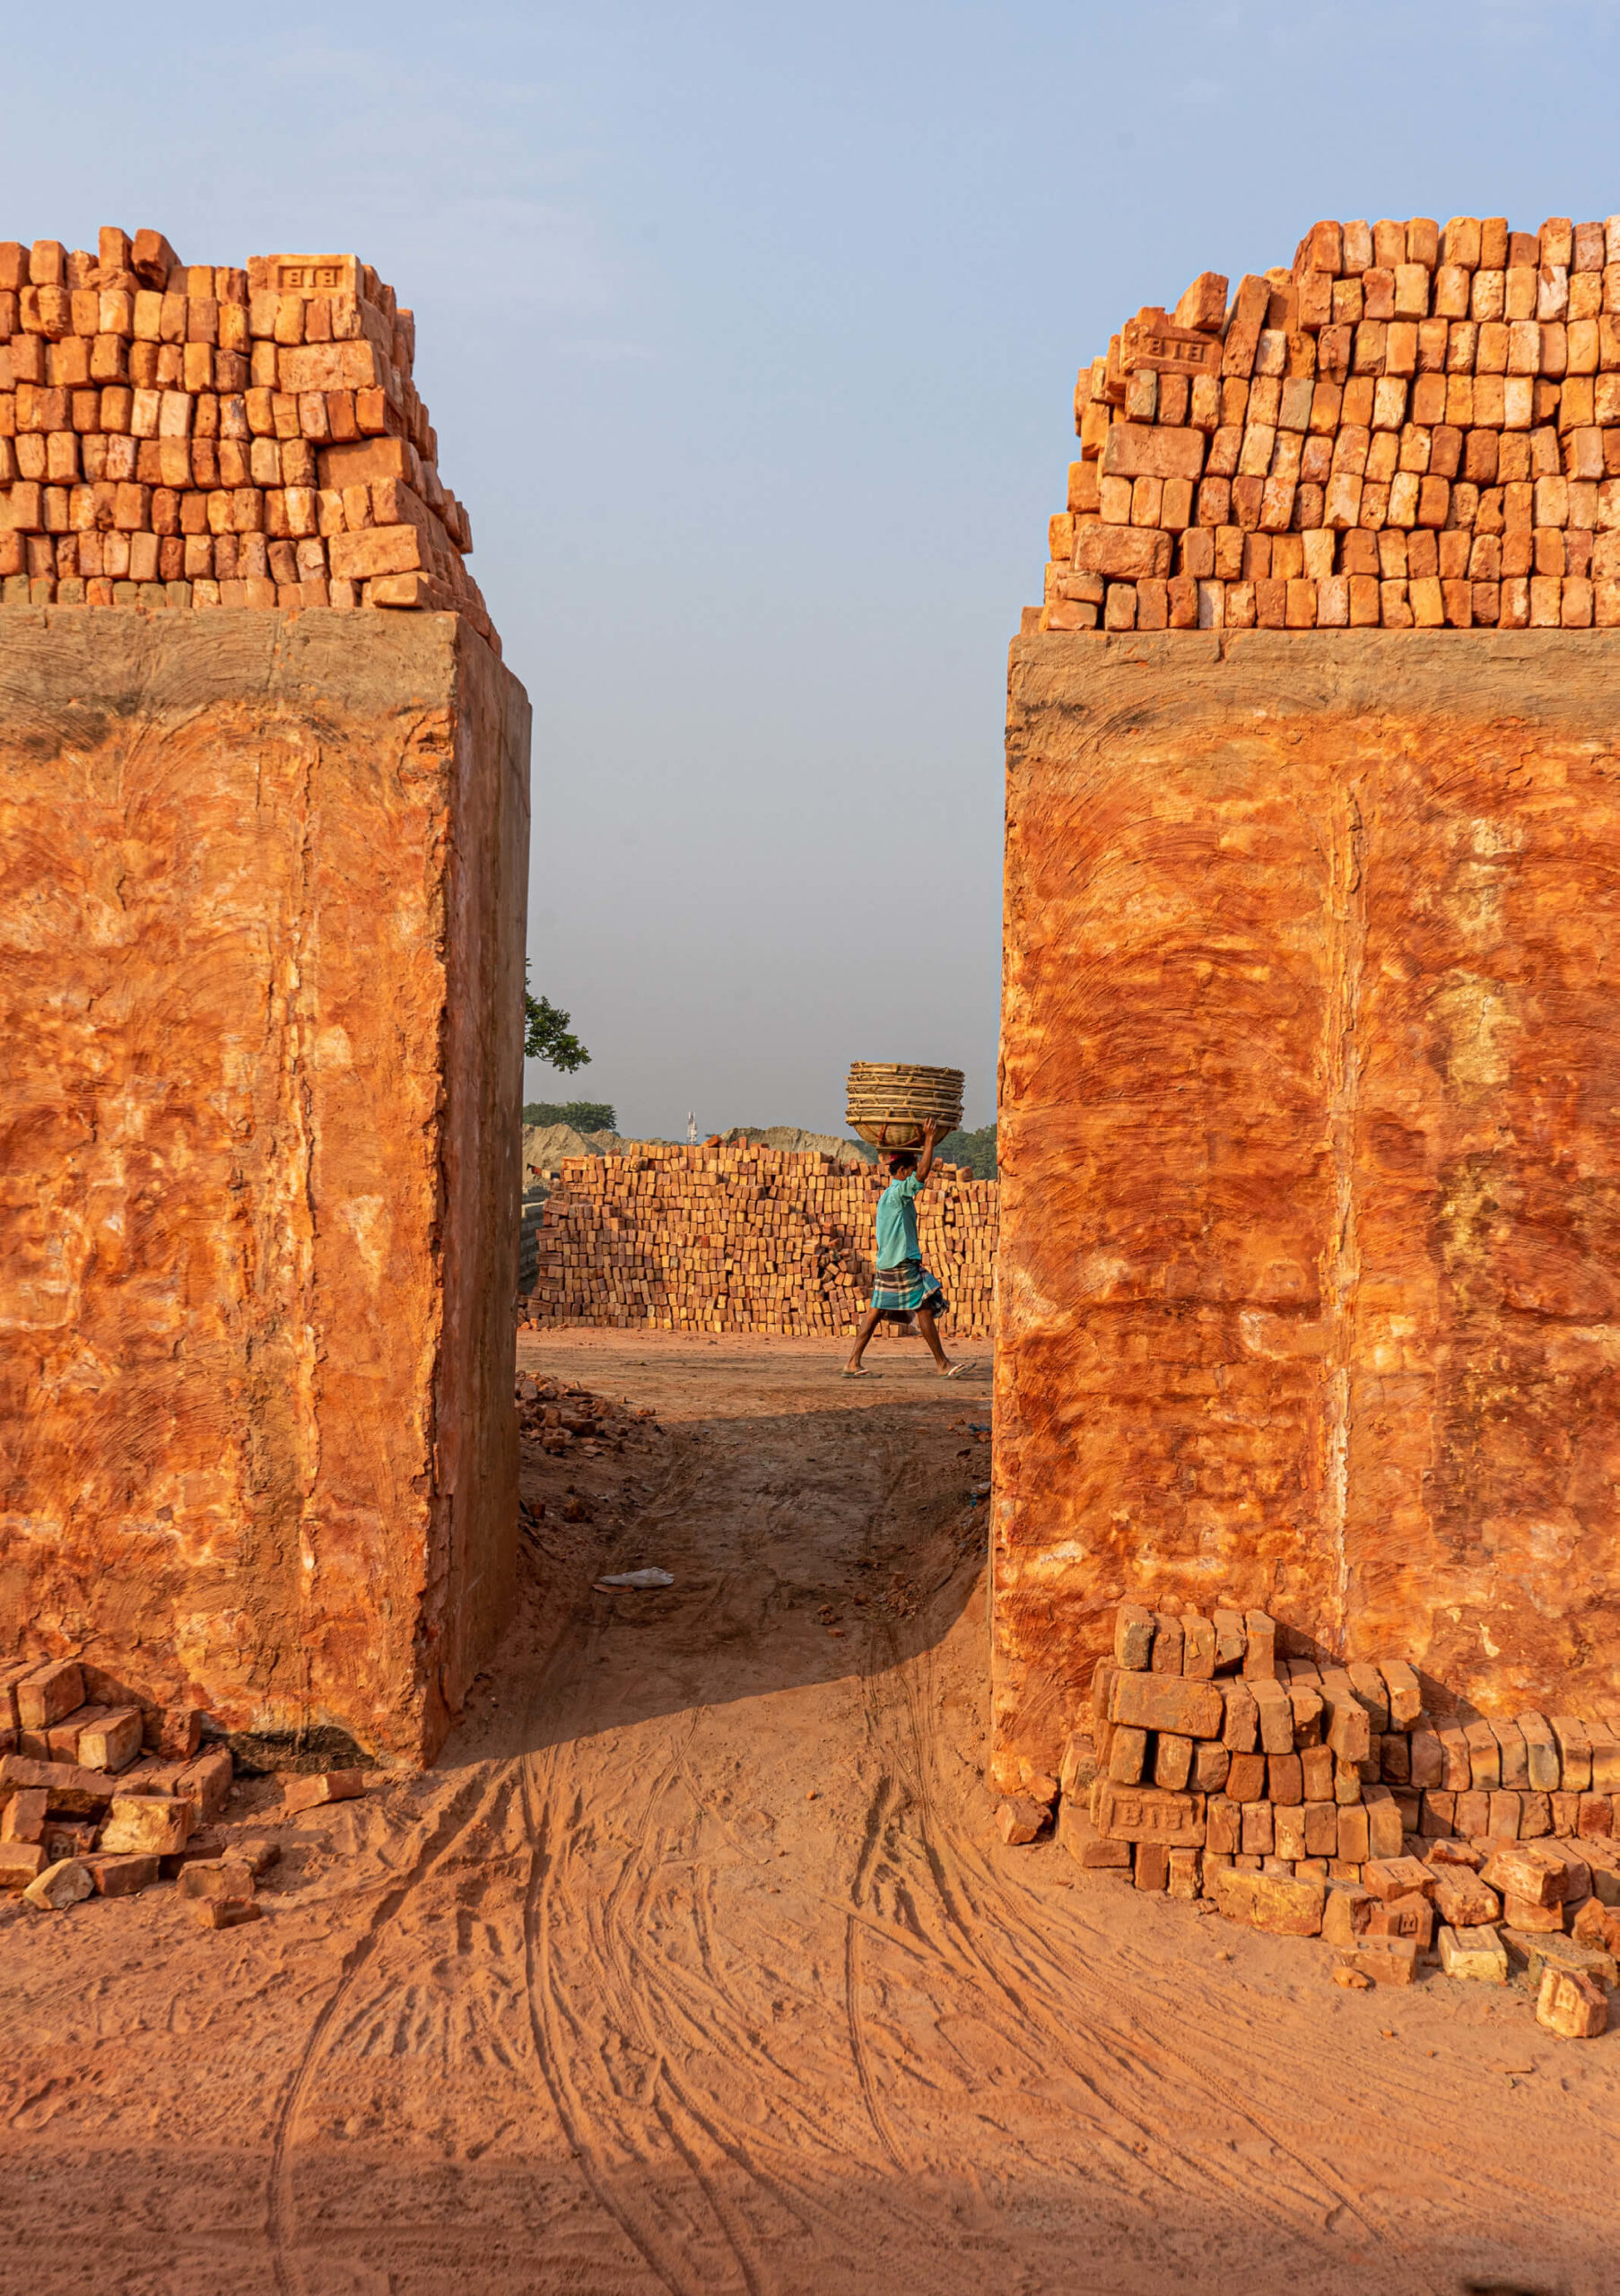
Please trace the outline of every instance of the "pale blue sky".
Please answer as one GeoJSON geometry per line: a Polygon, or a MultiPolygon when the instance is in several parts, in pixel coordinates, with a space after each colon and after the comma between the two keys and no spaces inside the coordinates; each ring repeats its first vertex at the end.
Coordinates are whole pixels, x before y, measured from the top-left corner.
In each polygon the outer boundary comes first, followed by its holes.
{"type": "Polygon", "coordinates": [[[530,943],[536,984],[569,1007],[597,1057],[573,1085],[531,1068],[531,1095],[607,1097],[636,1130],[793,1121],[839,1127],[849,1058],[924,1058],[967,1069],[971,1123],[992,1114],[999,954],[1000,756],[1006,641],[1040,589],[1047,513],[1063,505],[1074,371],[1140,303],[1172,300],[1193,274],[1285,264],[1315,217],[1507,213],[1517,228],[1620,211],[1620,13],[1614,5],[1393,4],[931,4],[492,6],[113,10],[90,0],[71,17],[8,9],[0,235],[91,245],[101,222],[165,229],[185,260],[231,262],[277,248],[354,248],[417,312],[418,376],[440,433],[444,475],[471,509],[478,577],[536,710],[530,943]]]}

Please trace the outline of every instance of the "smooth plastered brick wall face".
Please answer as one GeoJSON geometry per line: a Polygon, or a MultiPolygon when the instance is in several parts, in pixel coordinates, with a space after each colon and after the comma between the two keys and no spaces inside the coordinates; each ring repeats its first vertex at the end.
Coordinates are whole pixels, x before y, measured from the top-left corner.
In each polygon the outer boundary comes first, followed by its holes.
{"type": "Polygon", "coordinates": [[[50,241],[0,242],[0,603],[155,608],[361,606],[458,610],[498,648],[482,596],[464,564],[473,542],[466,510],[438,476],[436,438],[413,380],[414,321],[373,270],[352,255],[254,257],[244,268],[181,265],[161,234],[104,229],[95,256],[50,241]]]}
{"type": "Polygon", "coordinates": [[[1620,215],[1595,223],[1552,218],[1535,234],[1511,231],[1505,218],[1319,222],[1303,238],[1291,267],[1245,277],[1230,300],[1221,274],[1201,274],[1171,313],[1146,307],[1079,376],[1075,408],[1082,459],[1071,465],[1067,507],[1051,519],[1044,604],[1025,615],[1028,631],[1301,628],[1620,627],[1620,215]]]}

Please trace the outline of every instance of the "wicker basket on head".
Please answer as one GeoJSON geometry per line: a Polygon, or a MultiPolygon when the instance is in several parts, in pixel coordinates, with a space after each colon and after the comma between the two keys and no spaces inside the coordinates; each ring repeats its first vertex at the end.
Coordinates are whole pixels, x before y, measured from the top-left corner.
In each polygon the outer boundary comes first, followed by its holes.
{"type": "Polygon", "coordinates": [[[920,1146],[928,1121],[936,1120],[941,1136],[961,1126],[963,1104],[963,1073],[954,1069],[912,1065],[857,1062],[851,1065],[847,1085],[847,1122],[858,1136],[879,1148],[913,1149],[920,1146]]]}

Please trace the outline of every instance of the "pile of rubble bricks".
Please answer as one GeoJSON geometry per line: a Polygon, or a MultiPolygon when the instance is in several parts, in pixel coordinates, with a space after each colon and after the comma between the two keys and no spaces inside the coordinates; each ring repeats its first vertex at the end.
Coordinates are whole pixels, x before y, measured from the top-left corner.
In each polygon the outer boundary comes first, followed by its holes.
{"type": "Polygon", "coordinates": [[[1246,1925],[1285,1935],[1322,1938],[1338,1951],[1340,1981],[1408,1984],[1431,1954],[1449,1977],[1530,1987],[1543,2024],[1575,2038],[1603,2032],[1620,1949],[1620,1715],[1600,1719],[1524,1712],[1511,1720],[1459,1718],[1425,1711],[1425,1687],[1411,1665],[1279,1657],[1276,1622],[1265,1613],[1159,1613],[1127,1605],[1117,1612],[1113,1656],[1096,1662],[1089,1725],[1068,1739],[1058,1779],[1034,1776],[998,1813],[1004,1839],[1035,1840],[1059,1799],[1058,1836],[1083,1868],[1198,1902],[1246,1925]]]}
{"type": "Polygon", "coordinates": [[[52,241],[0,242],[0,603],[152,608],[426,607],[459,611],[499,649],[481,595],[464,565],[473,540],[466,512],[438,476],[436,437],[413,381],[414,319],[375,271],[352,256],[261,256],[242,268],[182,264],[161,233],[102,229],[96,255],[52,241]]]}
{"type": "MultiPolygon", "coordinates": [[[[132,1699],[122,1683],[83,1659],[18,1660],[0,1666],[0,1890],[40,1910],[61,1911],[94,1895],[125,1897],[171,1880],[202,1926],[226,1929],[259,1918],[255,1885],[279,1856],[274,1839],[219,1831],[231,1793],[235,1763],[228,1747],[202,1748],[203,1712],[196,1707],[156,1708],[132,1699]]],[[[337,1770],[291,1778],[283,1790],[283,1813],[357,1796],[365,1790],[362,1771],[337,1770]]]]}
{"type": "Polygon", "coordinates": [[[1052,518],[1044,607],[1025,613],[1026,631],[1410,627],[1581,628],[1620,625],[1620,215],[1599,223],[1550,220],[1535,233],[1511,230],[1505,218],[1318,222],[1302,239],[1291,267],[1243,277],[1230,302],[1225,277],[1204,273],[1173,309],[1144,308],[1079,378],[1075,411],[1083,458],[1070,466],[1068,508],[1052,518]]]}
{"type": "MultiPolygon", "coordinates": [[[[538,1278],[527,1307],[533,1324],[802,1335],[850,1333],[869,1302],[874,1265],[875,1208],[887,1177],[872,1166],[844,1164],[830,1153],[783,1151],[716,1140],[699,1145],[642,1144],[623,1156],[567,1158],[544,1210],[538,1241],[538,1278]]],[[[949,1328],[959,1336],[985,1336],[990,1328],[998,1217],[998,1184],[974,1178],[968,1169],[936,1164],[918,1202],[919,1240],[924,1265],[940,1281],[949,1303],[949,1328]]]]}

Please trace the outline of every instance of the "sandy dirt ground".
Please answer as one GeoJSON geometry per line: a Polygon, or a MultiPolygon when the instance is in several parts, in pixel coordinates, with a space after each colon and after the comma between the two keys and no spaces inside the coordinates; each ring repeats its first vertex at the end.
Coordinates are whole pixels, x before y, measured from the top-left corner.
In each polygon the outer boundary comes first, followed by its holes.
{"type": "MultiPolygon", "coordinates": [[[[1526,2289],[1599,2296],[1620,2279],[1620,2034],[1581,2046],[1542,2033],[1526,1996],[1430,1981],[1407,1992],[1342,1993],[1320,1944],[1271,1941],[1076,1869],[1058,1848],[1004,1848],[984,1789],[983,1383],[945,1386],[903,1343],[874,1351],[878,1379],[846,1384],[823,1344],[566,1333],[521,1338],[524,1365],[658,1410],[658,1422],[595,1460],[526,1456],[526,1587],[498,1661],[433,1773],[379,1780],[365,1800],[278,1823],[283,1853],[257,1926],[216,1935],[196,1929],[171,1891],[0,1922],[0,2290],[38,2296],[314,2296],[585,2291],[591,2296],[977,2296],[1217,2288],[1250,2295],[1526,2289]],[[664,1593],[596,1594],[596,1572],[654,1562],[675,1575],[664,1593]]],[[[262,1831],[279,1797],[269,1780],[243,1787],[232,1820],[262,1831]]]]}

